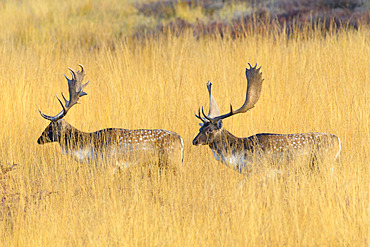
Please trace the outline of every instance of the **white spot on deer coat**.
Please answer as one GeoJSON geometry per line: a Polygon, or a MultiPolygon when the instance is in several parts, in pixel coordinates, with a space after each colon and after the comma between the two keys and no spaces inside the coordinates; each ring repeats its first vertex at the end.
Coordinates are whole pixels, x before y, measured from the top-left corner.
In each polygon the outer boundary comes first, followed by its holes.
{"type": "Polygon", "coordinates": [[[82,162],[89,162],[94,160],[95,156],[92,148],[77,148],[79,149],[69,150],[65,150],[65,153],[70,155],[72,157],[77,161],[82,162]]]}
{"type": "Polygon", "coordinates": [[[218,155],[216,151],[214,150],[212,150],[214,156],[216,160],[216,161],[220,161],[222,157],[218,155]]]}

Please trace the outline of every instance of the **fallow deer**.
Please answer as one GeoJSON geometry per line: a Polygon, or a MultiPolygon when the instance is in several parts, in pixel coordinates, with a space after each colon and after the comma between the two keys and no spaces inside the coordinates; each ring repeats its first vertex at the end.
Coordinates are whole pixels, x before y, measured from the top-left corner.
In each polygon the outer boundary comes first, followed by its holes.
{"type": "Polygon", "coordinates": [[[267,160],[276,162],[285,161],[291,162],[303,158],[308,158],[311,164],[324,159],[330,162],[334,161],[340,152],[340,139],[333,134],[321,133],[272,134],[268,133],[257,134],[246,138],[240,138],[236,137],[224,128],[222,121],[227,118],[240,113],[244,113],[253,108],[259,99],[261,93],[263,78],[259,68],[257,68],[257,64],[253,67],[249,64],[250,68],[246,70],[247,88],[245,102],[240,108],[235,111],[230,104],[230,112],[220,116],[218,106],[211,92],[211,82],[207,83],[210,104],[207,116],[202,108],[202,113],[204,117],[201,116],[199,108],[195,116],[202,121],[198,135],[193,139],[193,145],[208,145],[211,149],[214,155],[215,159],[242,173],[248,173],[252,171],[254,165],[259,164],[267,160]]]}
{"type": "Polygon", "coordinates": [[[50,116],[43,114],[39,108],[39,111],[42,117],[50,121],[50,123],[43,132],[36,142],[42,144],[53,142],[58,142],[61,147],[63,153],[71,155],[76,160],[81,162],[96,163],[103,161],[115,162],[120,167],[124,167],[151,162],[157,163],[161,165],[171,164],[175,168],[182,165],[183,159],[183,140],[179,134],[170,131],[159,129],[136,129],[132,130],[113,128],[109,128],[90,133],[83,132],[70,125],[66,120],[62,119],[73,106],[78,103],[79,98],[87,94],[83,91],[88,83],[82,84],[85,74],[83,66],[79,65],[82,71],[76,71],[70,68],[69,69],[72,75],[71,79],[65,76],[68,82],[69,94],[69,101],[62,95],[65,102],[64,105],[58,96],[56,97],[62,106],[62,111],[54,116],[50,116]]]}

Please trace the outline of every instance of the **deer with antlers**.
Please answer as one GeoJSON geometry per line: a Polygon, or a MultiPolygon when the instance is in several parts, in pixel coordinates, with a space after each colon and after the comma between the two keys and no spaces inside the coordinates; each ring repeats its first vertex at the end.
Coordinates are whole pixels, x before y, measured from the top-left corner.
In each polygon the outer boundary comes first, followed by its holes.
{"type": "Polygon", "coordinates": [[[198,135],[193,139],[193,145],[208,145],[211,149],[214,155],[215,159],[242,173],[250,173],[253,169],[253,165],[268,161],[286,161],[290,162],[303,158],[307,158],[313,164],[320,160],[326,159],[333,162],[340,153],[340,141],[338,137],[332,134],[322,133],[271,134],[267,133],[256,134],[246,138],[240,138],[236,137],[224,128],[222,121],[227,118],[237,114],[244,113],[253,108],[259,99],[261,92],[263,79],[260,71],[261,67],[257,69],[257,63],[253,68],[249,63],[250,69],[246,68],[247,88],[245,102],[240,108],[235,111],[230,104],[230,112],[220,116],[218,106],[211,92],[211,82],[207,83],[209,95],[209,111],[206,116],[202,106],[202,118],[200,107],[195,116],[202,121],[198,135]]]}
{"type": "Polygon", "coordinates": [[[50,116],[43,114],[39,108],[39,111],[42,117],[50,121],[50,123],[38,138],[37,143],[42,144],[53,142],[59,142],[63,153],[71,155],[76,161],[94,163],[104,161],[115,161],[119,167],[125,167],[148,162],[154,162],[163,165],[171,164],[175,168],[182,164],[183,160],[183,140],[181,136],[174,132],[160,129],[139,129],[131,130],[125,129],[109,128],[90,133],[83,132],[75,128],[66,121],[63,118],[72,107],[78,103],[79,98],[87,94],[83,90],[89,83],[82,84],[85,74],[83,65],[79,65],[82,71],[76,71],[70,68],[69,69],[72,75],[71,79],[65,76],[68,82],[69,96],[69,100],[66,99],[62,93],[65,105],[57,95],[57,98],[62,107],[62,111],[54,116],[50,116]]]}

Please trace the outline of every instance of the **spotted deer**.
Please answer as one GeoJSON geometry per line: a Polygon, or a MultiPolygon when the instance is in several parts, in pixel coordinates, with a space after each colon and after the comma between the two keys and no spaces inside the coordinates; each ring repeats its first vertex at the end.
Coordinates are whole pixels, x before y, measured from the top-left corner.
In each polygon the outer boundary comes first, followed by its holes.
{"type": "Polygon", "coordinates": [[[199,109],[195,116],[202,121],[198,135],[193,139],[193,145],[208,145],[212,151],[216,160],[221,162],[241,173],[248,173],[252,171],[253,165],[260,164],[266,160],[278,162],[283,161],[290,163],[301,158],[307,158],[313,164],[320,160],[326,159],[330,162],[334,161],[340,152],[340,141],[338,137],[332,134],[322,133],[270,134],[272,133],[261,133],[245,138],[240,138],[236,137],[225,129],[222,122],[225,119],[234,115],[246,112],[254,107],[260,97],[263,82],[261,68],[257,68],[257,64],[253,67],[249,64],[250,68],[246,70],[247,88],[245,101],[241,107],[235,111],[230,104],[230,112],[220,116],[218,106],[211,92],[211,82],[206,83],[209,94],[209,111],[206,116],[202,107],[203,118],[199,109]]]}
{"type": "Polygon", "coordinates": [[[65,103],[64,105],[58,96],[56,96],[62,107],[62,111],[54,116],[50,116],[43,114],[39,108],[39,111],[42,117],[50,121],[50,123],[38,138],[37,143],[42,144],[54,142],[58,142],[61,147],[63,153],[71,155],[76,160],[80,162],[97,163],[105,160],[110,162],[113,161],[120,167],[125,167],[150,162],[154,162],[160,165],[166,165],[170,163],[175,168],[182,165],[183,159],[183,139],[177,133],[160,129],[136,129],[132,130],[115,128],[109,128],[89,133],[81,131],[69,124],[66,120],[62,119],[73,106],[78,103],[79,98],[87,94],[83,90],[89,83],[82,84],[85,74],[83,65],[79,65],[82,71],[76,71],[70,68],[69,69],[72,75],[71,79],[65,76],[68,82],[69,96],[69,101],[62,95],[65,103]]]}

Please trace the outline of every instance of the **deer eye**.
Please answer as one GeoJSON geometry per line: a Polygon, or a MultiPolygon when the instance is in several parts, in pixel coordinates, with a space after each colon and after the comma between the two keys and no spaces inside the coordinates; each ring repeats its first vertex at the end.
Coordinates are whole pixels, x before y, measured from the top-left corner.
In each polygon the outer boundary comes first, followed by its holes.
{"type": "Polygon", "coordinates": [[[212,132],[214,131],[212,129],[208,129],[207,131],[206,129],[206,133],[207,135],[211,133],[212,132]]]}

